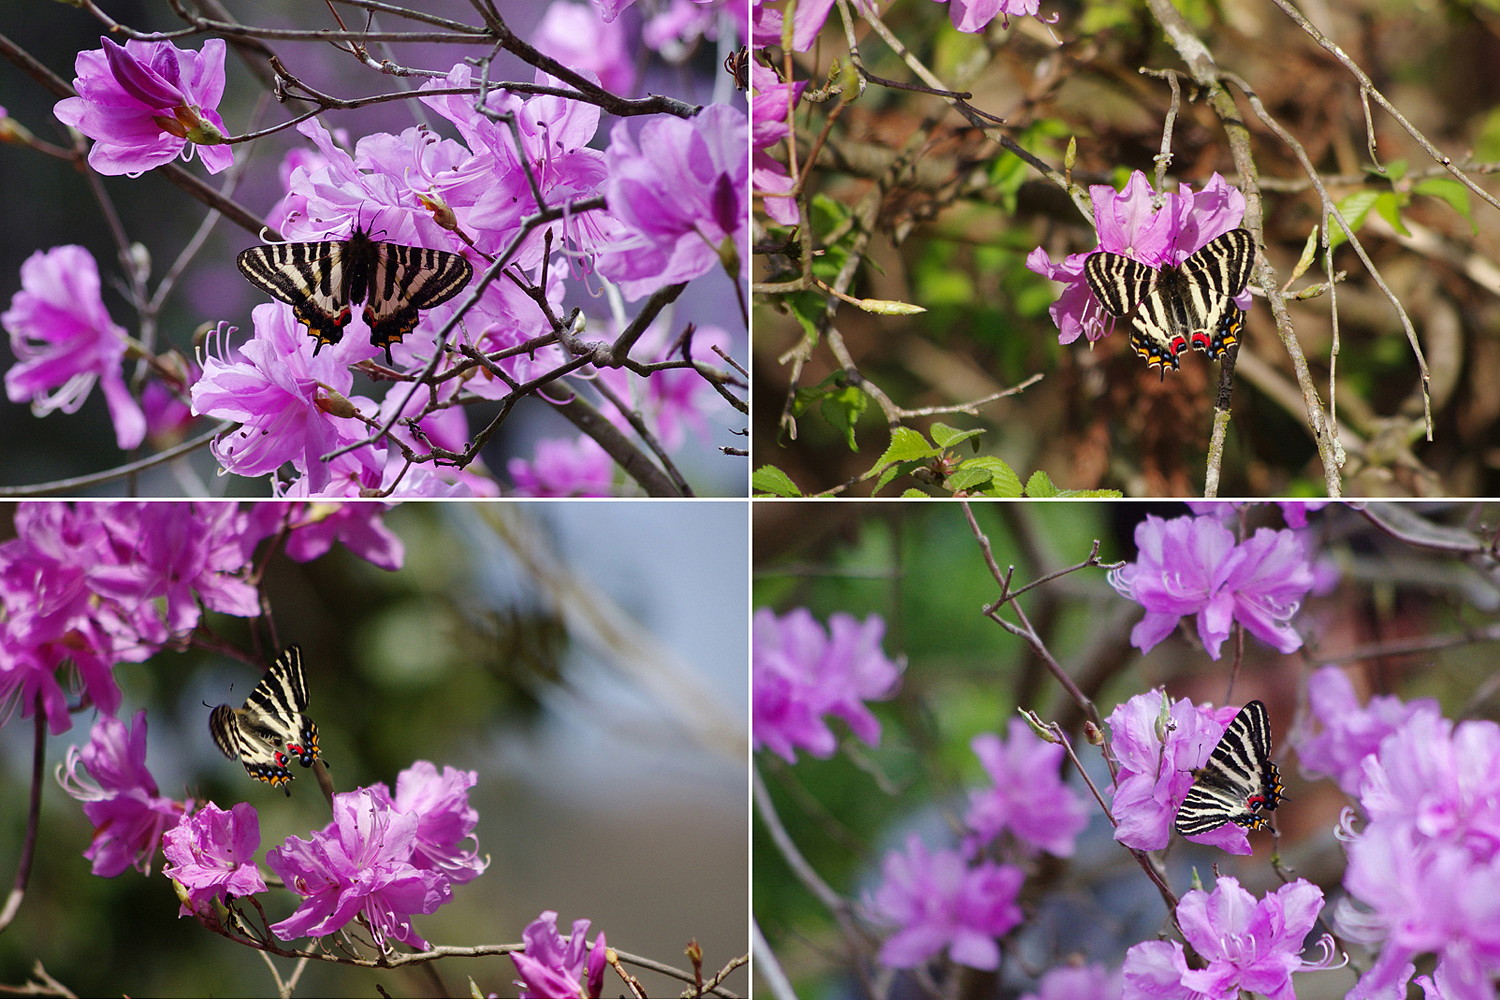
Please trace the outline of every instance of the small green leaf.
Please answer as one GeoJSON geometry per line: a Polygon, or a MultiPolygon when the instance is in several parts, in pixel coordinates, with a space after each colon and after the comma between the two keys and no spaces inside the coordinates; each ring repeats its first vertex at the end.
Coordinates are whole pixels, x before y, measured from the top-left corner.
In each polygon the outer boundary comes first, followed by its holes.
{"type": "Polygon", "coordinates": [[[1004,498],[1018,498],[1023,494],[1019,478],[1012,468],[1002,460],[993,456],[981,456],[961,462],[950,481],[957,475],[965,474],[971,469],[980,470],[989,480],[990,484],[983,495],[1004,498]]]}
{"type": "MultiPolygon", "coordinates": [[[[1382,192],[1375,190],[1359,190],[1348,195],[1338,203],[1337,207],[1352,231],[1357,232],[1362,226],[1369,212],[1382,192]]],[[[1330,220],[1330,243],[1335,249],[1347,241],[1347,237],[1337,220],[1330,220]]]]}
{"type": "Polygon", "coordinates": [[[902,498],[911,499],[931,499],[930,495],[914,487],[905,490],[901,495],[902,498]]]}
{"type": "Polygon", "coordinates": [[[855,385],[845,385],[827,392],[821,404],[821,413],[830,424],[842,431],[849,449],[855,452],[859,451],[855,433],[855,426],[859,418],[868,407],[870,398],[855,385]]]}
{"type": "Polygon", "coordinates": [[[877,468],[891,462],[908,461],[916,461],[940,454],[942,449],[929,444],[924,436],[911,428],[899,427],[893,429],[890,444],[876,464],[877,468]]]}
{"type": "Polygon", "coordinates": [[[1026,484],[1026,496],[1030,498],[1051,498],[1057,496],[1058,490],[1045,473],[1039,470],[1031,475],[1026,484]]]}
{"type": "Polygon", "coordinates": [[[965,463],[947,477],[945,485],[950,489],[956,491],[961,490],[970,491],[980,488],[991,482],[995,474],[995,469],[976,463],[965,463]]]}
{"type": "Polygon", "coordinates": [[[867,312],[878,315],[902,316],[919,314],[926,312],[925,307],[897,300],[891,300],[864,298],[850,300],[852,304],[867,312]]]}
{"type": "Polygon", "coordinates": [[[784,497],[800,497],[804,495],[795,485],[784,471],[772,465],[766,465],[752,472],[752,492],[784,497]]]}
{"type": "Polygon", "coordinates": [[[961,430],[942,423],[938,422],[931,426],[930,431],[933,441],[944,448],[951,449],[964,441],[978,436],[984,433],[982,429],[961,430]]]}
{"type": "Polygon", "coordinates": [[[1445,201],[1457,212],[1470,222],[1472,231],[1477,234],[1478,230],[1473,217],[1469,190],[1460,182],[1454,179],[1445,177],[1431,177],[1418,182],[1413,188],[1414,193],[1441,198],[1445,201]]]}
{"type": "Polygon", "coordinates": [[[1310,231],[1300,256],[1290,276],[1289,281],[1293,281],[1301,277],[1315,261],[1320,242],[1320,230],[1315,226],[1310,231]]]}
{"type": "Polygon", "coordinates": [[[1404,204],[1404,199],[1394,192],[1384,192],[1375,201],[1373,210],[1400,234],[1410,236],[1409,232],[1400,218],[1400,211],[1404,204]]]}

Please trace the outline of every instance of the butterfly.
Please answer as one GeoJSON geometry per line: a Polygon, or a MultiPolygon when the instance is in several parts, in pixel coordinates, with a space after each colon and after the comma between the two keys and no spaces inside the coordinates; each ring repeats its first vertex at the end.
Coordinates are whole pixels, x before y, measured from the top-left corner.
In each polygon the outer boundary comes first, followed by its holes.
{"type": "Polygon", "coordinates": [[[472,279],[473,267],[463,256],[453,252],[372,240],[368,232],[357,227],[346,241],[276,243],[251,247],[238,254],[238,268],[256,286],[293,307],[295,316],[317,340],[314,355],[322,346],[339,344],[356,304],[365,303],[363,317],[369,328],[372,346],[384,349],[389,363],[391,344],[401,341],[417,324],[420,310],[432,308],[455,297],[472,279]]]}
{"type": "Polygon", "coordinates": [[[1230,822],[1255,831],[1268,828],[1269,820],[1261,813],[1275,810],[1284,799],[1284,787],[1277,767],[1269,758],[1271,748],[1268,713],[1262,701],[1255,700],[1246,704],[1231,722],[1204,765],[1194,771],[1195,780],[1177,814],[1174,826],[1179,835],[1188,836],[1206,833],[1230,822]]]}
{"type": "Polygon", "coordinates": [[[320,756],[317,725],[306,714],[308,697],[299,646],[293,644],[280,655],[250,694],[242,708],[220,705],[213,709],[209,722],[211,734],[220,749],[230,760],[239,760],[252,778],[281,788],[290,796],[289,782],[295,778],[288,766],[295,759],[308,768],[320,756]]]}
{"type": "Polygon", "coordinates": [[[1244,229],[1233,229],[1215,238],[1177,265],[1153,268],[1124,256],[1102,250],[1085,258],[1084,271],[1088,285],[1106,312],[1118,319],[1132,319],[1131,347],[1152,366],[1179,368],[1179,355],[1189,344],[1217,360],[1239,339],[1244,313],[1232,302],[1247,286],[1255,258],[1253,236],[1244,229]]]}

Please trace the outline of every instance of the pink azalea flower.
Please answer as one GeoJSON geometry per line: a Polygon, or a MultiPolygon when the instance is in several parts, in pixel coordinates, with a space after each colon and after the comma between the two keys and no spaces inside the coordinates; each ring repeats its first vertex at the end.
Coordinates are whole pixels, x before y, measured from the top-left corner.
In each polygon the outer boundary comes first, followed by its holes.
{"type": "Polygon", "coordinates": [[[1022,994],[1021,1000],[1102,1000],[1120,997],[1122,989],[1120,973],[1091,964],[1080,966],[1059,966],[1048,971],[1041,976],[1035,993],[1022,994]]]}
{"type": "Polygon", "coordinates": [[[899,928],[881,947],[879,961],[890,968],[912,968],[945,951],[953,962],[979,969],[998,969],[1000,953],[996,940],[1021,922],[1022,912],[1016,900],[1024,877],[1018,868],[985,860],[970,864],[958,851],[929,852],[918,836],[910,836],[905,852],[889,851],[883,865],[883,881],[866,900],[876,917],[899,928]]]}
{"type": "Polygon", "coordinates": [[[602,18],[597,12],[566,0],[555,0],[547,8],[540,23],[534,31],[532,42],[537,49],[571,69],[592,73],[606,90],[626,97],[633,91],[635,70],[623,24],[602,18]]]}
{"type": "Polygon", "coordinates": [[[206,39],[201,53],[177,49],[168,41],[128,40],[123,47],[103,37],[101,50],[80,52],[75,62],[77,96],[60,101],[53,109],[58,119],[96,140],[88,156],[91,167],[100,174],[134,176],[178,158],[189,159],[195,146],[202,143],[201,158],[209,173],[218,173],[232,164],[231,147],[222,144],[226,128],[216,109],[223,94],[225,42],[216,38],[206,39]]]}
{"type": "Polygon", "coordinates": [[[464,841],[473,841],[477,849],[477,836],[473,833],[478,821],[478,811],[469,804],[467,790],[477,784],[477,773],[445,766],[441,774],[431,762],[417,761],[399,774],[394,799],[383,783],[371,787],[372,794],[397,810],[416,816],[418,821],[411,861],[416,867],[437,872],[454,884],[462,884],[475,878],[485,870],[489,862],[479,858],[476,849],[464,849],[464,841]]]}
{"type": "MultiPolygon", "coordinates": [[[[256,306],[252,312],[256,335],[238,350],[239,360],[205,357],[202,377],[192,386],[193,413],[241,424],[214,442],[213,452],[225,469],[242,476],[270,475],[289,462],[303,474],[313,490],[319,489],[329,481],[332,473],[320,457],[341,445],[340,426],[352,421],[332,414],[329,390],[348,396],[354,379],[337,348],[313,357],[310,342],[287,305],[279,303],[256,306]]],[[[366,430],[359,424],[357,431],[362,437],[366,430]]]]}
{"type": "Polygon", "coordinates": [[[99,381],[115,427],[117,444],[123,451],[139,446],[146,432],[145,416],[126,385],[122,365],[127,349],[128,333],[112,321],[100,296],[100,275],[93,257],[81,246],[67,245],[33,253],[21,266],[21,289],[13,296],[10,307],[0,318],[0,322],[11,335],[11,347],[19,362],[4,375],[8,397],[13,403],[30,402],[38,417],[57,409],[67,413],[76,413],[99,381]]]}
{"type": "MultiPolygon", "coordinates": [[[[1110,728],[1113,751],[1119,763],[1111,806],[1117,823],[1113,839],[1134,849],[1146,851],[1164,848],[1171,838],[1175,817],[1194,781],[1191,770],[1203,766],[1239,709],[1229,705],[1215,710],[1180,699],[1169,705],[1167,723],[1161,723],[1162,696],[1159,690],[1136,695],[1116,707],[1106,721],[1110,728]]],[[[1246,829],[1230,822],[1211,831],[1192,837],[1193,842],[1219,847],[1230,854],[1252,854],[1246,829]]]]}
{"type": "Polygon", "coordinates": [[[165,832],[163,852],[168,862],[162,873],[181,884],[188,892],[188,900],[180,905],[179,916],[203,911],[214,897],[227,903],[229,898],[254,895],[267,889],[254,860],[260,843],[258,816],[253,806],[243,802],[235,804],[228,813],[210,801],[194,813],[183,813],[177,826],[165,832]]]}
{"type": "MultiPolygon", "coordinates": [[[[1244,195],[1215,173],[1199,193],[1183,183],[1177,193],[1164,193],[1160,210],[1153,205],[1155,194],[1143,172],[1135,171],[1122,194],[1107,185],[1090,186],[1099,241],[1095,251],[1069,255],[1061,265],[1054,265],[1040,246],[1027,255],[1026,267],[1066,286],[1049,311],[1060,332],[1059,343],[1068,345],[1084,334],[1091,343],[1108,335],[1113,322],[1090,291],[1083,273],[1083,260],[1098,249],[1123,255],[1154,268],[1177,264],[1217,237],[1241,225],[1245,207],[1244,195]]],[[[1248,308],[1251,298],[1248,289],[1234,300],[1239,308],[1248,308]]]]}
{"type": "Polygon", "coordinates": [[[65,792],[84,803],[83,811],[95,828],[91,844],[83,856],[92,861],[92,873],[104,877],[114,877],[133,866],[147,875],[165,827],[176,824],[181,814],[192,807],[192,800],[182,803],[158,795],[158,788],[145,763],[147,727],[144,710],[139,711],[129,727],[116,718],[104,715],[93,725],[90,742],[82,750],[70,745],[65,757],[66,775],[59,779],[65,792]],[[77,771],[80,761],[87,770],[87,778],[77,771]]]}
{"type": "Polygon", "coordinates": [[[798,205],[792,195],[792,180],[785,165],[771,155],[769,150],[790,135],[788,120],[789,112],[797,107],[802,93],[808,85],[808,81],[783,83],[772,68],[753,58],[750,64],[751,93],[752,149],[751,180],[755,194],[763,198],[767,216],[781,225],[795,225],[799,217],[798,205]]]}
{"type": "Polygon", "coordinates": [[[1182,616],[1197,615],[1198,633],[1208,654],[1217,659],[1235,621],[1284,654],[1301,648],[1301,639],[1289,623],[1315,580],[1300,543],[1293,532],[1259,528],[1251,539],[1237,545],[1233,534],[1213,517],[1184,517],[1167,521],[1150,514],[1135,530],[1138,560],[1110,572],[1109,581],[1121,595],[1141,604],[1147,613],[1132,631],[1131,643],[1145,653],[1173,632],[1182,616]]]}
{"type": "Polygon", "coordinates": [[[608,454],[595,440],[584,434],[571,440],[543,439],[537,443],[534,460],[511,458],[506,465],[513,483],[512,495],[522,497],[606,497],[614,495],[614,465],[608,454]]]}
{"type": "Polygon", "coordinates": [[[523,931],[524,951],[510,953],[520,979],[516,981],[521,999],[548,998],[585,1000],[602,996],[606,951],[605,935],[600,931],[591,946],[585,941],[591,922],[585,919],[574,921],[570,937],[563,939],[556,929],[556,911],[544,911],[523,931]]]}
{"type": "MultiPolygon", "coordinates": [[[[794,51],[806,52],[812,45],[832,10],[834,0],[798,0],[792,18],[793,31],[791,46],[794,51]]],[[[751,0],[752,46],[781,45],[784,13],[780,0],[751,0]]]]}
{"type": "Polygon", "coordinates": [[[246,517],[237,505],[210,502],[188,503],[119,502],[81,507],[80,517],[99,517],[117,550],[116,558],[90,572],[95,593],[112,598],[130,612],[130,619],[143,639],[163,645],[172,634],[184,634],[198,625],[203,608],[241,617],[254,617],[261,611],[259,589],[246,578],[252,553],[245,539],[246,517]]]}
{"type": "MultiPolygon", "coordinates": [[[[1182,944],[1176,941],[1148,941],[1131,947],[1124,962],[1124,1000],[1155,1000],[1159,998],[1234,997],[1243,989],[1265,996],[1269,1000],[1296,1000],[1291,978],[1294,972],[1328,969],[1328,956],[1317,962],[1307,962],[1301,956],[1304,941],[1324,905],[1322,890],[1302,878],[1282,886],[1258,901],[1230,877],[1219,877],[1212,894],[1196,888],[1183,895],[1176,914],[1184,937],[1208,965],[1202,969],[1188,969],[1182,944]]],[[[1326,935],[1322,946],[1331,954],[1332,942],[1326,935]]]]}
{"type": "Polygon", "coordinates": [[[1040,0],[950,0],[950,17],[955,28],[961,31],[971,33],[981,31],[998,16],[1006,18],[1004,26],[1008,27],[1008,17],[1012,15],[1021,16],[1035,16],[1038,12],[1040,0]]]}
{"type": "Polygon", "coordinates": [[[430,945],[413,929],[411,915],[431,913],[451,898],[451,881],[435,871],[419,869],[412,861],[420,817],[398,810],[367,788],[334,796],[334,821],[305,841],[293,836],[267,853],[266,863],[292,891],[306,898],[291,916],[269,927],[282,940],[335,933],[362,913],[378,947],[384,952],[392,939],[423,950],[430,945]]]}
{"type": "Polygon", "coordinates": [[[1349,858],[1343,881],[1349,897],[1337,909],[1334,922],[1341,935],[1375,949],[1375,958],[1349,996],[1362,1000],[1404,996],[1418,955],[1437,955],[1434,979],[1427,984],[1429,995],[1460,997],[1493,996],[1495,976],[1500,975],[1500,826],[1500,727],[1488,719],[1454,723],[1427,710],[1413,715],[1382,740],[1376,753],[1364,758],[1359,803],[1368,820],[1358,833],[1347,823],[1342,835],[1349,858]]]}
{"type": "Polygon", "coordinates": [[[1313,672],[1308,683],[1308,699],[1312,717],[1321,725],[1317,735],[1308,734],[1296,741],[1298,759],[1305,773],[1331,775],[1343,791],[1350,796],[1358,796],[1364,773],[1364,761],[1376,753],[1385,737],[1397,731],[1418,715],[1441,716],[1440,706],[1435,699],[1417,699],[1406,703],[1394,696],[1372,696],[1367,706],[1361,707],[1348,676],[1338,667],[1326,666],[1313,672]]]}
{"type": "Polygon", "coordinates": [[[626,297],[633,301],[668,285],[686,281],[720,267],[721,244],[730,243],[742,274],[748,266],[748,217],[744,198],[748,188],[748,125],[744,113],[729,105],[711,105],[690,121],[665,116],[647,122],[636,135],[635,125],[623,120],[614,127],[606,154],[607,176],[603,186],[611,214],[625,225],[627,235],[599,257],[599,272],[619,284],[626,297]]]}
{"type": "Polygon", "coordinates": [[[383,518],[392,505],[377,503],[279,504],[257,503],[251,509],[251,516],[269,514],[278,529],[283,516],[290,514],[290,529],[285,548],[288,557],[299,562],[308,562],[325,554],[337,542],[367,562],[390,571],[399,570],[404,563],[404,544],[384,523],[383,518]]]}
{"type": "Polygon", "coordinates": [[[827,630],[805,608],[797,608],[779,618],[770,609],[762,608],[753,617],[752,664],[753,738],[755,749],[766,748],[795,763],[798,747],[818,758],[830,758],[838,744],[824,717],[831,715],[845,719],[854,735],[870,745],[879,745],[880,724],[863,702],[889,698],[895,693],[904,664],[889,660],[879,647],[886,623],[874,614],[862,624],[843,612],[831,615],[827,630]]]}
{"type": "Polygon", "coordinates": [[[976,848],[1009,831],[1026,844],[1060,857],[1071,856],[1076,836],[1086,826],[1087,814],[1083,800],[1063,783],[1059,770],[1066,752],[1062,746],[1041,740],[1022,719],[1010,720],[1007,743],[991,732],[975,737],[971,745],[993,783],[992,787],[970,793],[970,807],[964,822],[977,836],[976,848]]]}

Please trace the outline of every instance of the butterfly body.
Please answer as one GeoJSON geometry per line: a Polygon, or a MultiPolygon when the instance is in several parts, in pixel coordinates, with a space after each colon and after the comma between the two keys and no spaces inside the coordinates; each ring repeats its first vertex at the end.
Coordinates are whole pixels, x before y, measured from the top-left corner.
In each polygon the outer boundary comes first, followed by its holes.
{"type": "Polygon", "coordinates": [[[1203,766],[1194,771],[1195,780],[1177,814],[1174,827],[1180,835],[1189,836],[1206,833],[1230,822],[1256,832],[1270,826],[1266,813],[1273,812],[1286,797],[1278,767],[1269,759],[1271,746],[1268,714],[1263,703],[1256,699],[1246,704],[1231,722],[1203,766]]]}
{"type": "Polygon", "coordinates": [[[1130,346],[1153,367],[1179,369],[1179,354],[1190,345],[1217,360],[1238,340],[1244,313],[1232,302],[1246,287],[1254,260],[1254,241],[1248,230],[1234,229],[1219,236],[1177,264],[1153,268],[1125,256],[1105,251],[1094,252],[1084,260],[1084,274],[1090,288],[1108,315],[1131,321],[1130,346]]]}
{"type": "Polygon", "coordinates": [[[213,709],[210,719],[210,730],[217,745],[227,758],[240,762],[251,777],[282,789],[290,796],[289,782],[294,778],[289,766],[294,760],[309,768],[320,756],[317,725],[306,714],[308,697],[299,646],[293,644],[284,651],[253,690],[242,708],[220,705],[213,709]]]}
{"type": "Polygon", "coordinates": [[[364,303],[363,317],[369,329],[372,346],[384,349],[389,359],[390,345],[401,341],[418,323],[421,311],[442,304],[460,293],[474,275],[471,264],[458,253],[372,240],[367,231],[356,228],[347,240],[269,244],[247,248],[237,258],[238,267],[250,281],[274,297],[293,306],[295,318],[317,339],[314,355],[323,346],[339,343],[357,305],[364,303]]]}

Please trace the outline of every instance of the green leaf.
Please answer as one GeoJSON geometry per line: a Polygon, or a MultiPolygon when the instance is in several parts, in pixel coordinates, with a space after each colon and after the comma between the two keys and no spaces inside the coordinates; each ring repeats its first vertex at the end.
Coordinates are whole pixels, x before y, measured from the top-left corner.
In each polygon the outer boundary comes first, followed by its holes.
{"type": "Polygon", "coordinates": [[[962,430],[937,422],[931,426],[930,431],[933,441],[944,448],[951,449],[966,440],[980,436],[985,432],[981,429],[962,430]]]}
{"type": "Polygon", "coordinates": [[[928,494],[914,487],[910,487],[901,494],[901,498],[912,499],[932,499],[928,494]]]}
{"type": "Polygon", "coordinates": [[[784,471],[772,465],[766,465],[752,472],[752,492],[783,497],[800,497],[804,495],[795,485],[784,471]]]}
{"type": "Polygon", "coordinates": [[[897,427],[892,430],[891,442],[876,464],[877,468],[891,462],[916,461],[942,454],[942,449],[929,444],[924,436],[911,428],[897,427]]]}
{"type": "MultiPolygon", "coordinates": [[[[982,456],[963,461],[949,478],[950,483],[960,476],[967,476],[970,470],[976,470],[989,480],[990,486],[983,491],[985,496],[1008,498],[1018,498],[1023,494],[1019,478],[1012,468],[1002,460],[993,456],[982,456]]],[[[984,481],[980,479],[975,483],[984,481]]]]}
{"type": "Polygon", "coordinates": [[[913,469],[920,467],[921,462],[896,462],[886,467],[879,476],[871,495],[878,493],[893,480],[901,476],[909,474],[913,469]]]}
{"type": "Polygon", "coordinates": [[[1460,182],[1455,179],[1446,177],[1431,177],[1418,182],[1413,188],[1414,193],[1436,197],[1446,201],[1452,208],[1470,222],[1471,230],[1477,235],[1478,229],[1473,217],[1469,190],[1460,182]]]}
{"type": "MultiPolygon", "coordinates": [[[[1338,203],[1337,207],[1352,231],[1357,232],[1362,226],[1370,210],[1383,192],[1365,189],[1353,192],[1338,203]]],[[[1330,218],[1330,245],[1335,248],[1347,241],[1347,236],[1337,221],[1330,218]]]]}
{"type": "Polygon", "coordinates": [[[858,452],[858,445],[855,436],[855,426],[859,418],[868,407],[870,398],[855,385],[845,385],[828,392],[822,401],[821,412],[826,420],[837,429],[841,430],[851,451],[858,452]]]}
{"type": "Polygon", "coordinates": [[[1372,209],[1381,217],[1385,219],[1399,234],[1410,236],[1409,232],[1400,218],[1400,211],[1406,201],[1394,192],[1384,192],[1376,200],[1372,209]]]}
{"type": "Polygon", "coordinates": [[[1049,498],[1056,497],[1059,491],[1046,474],[1040,470],[1033,473],[1026,483],[1026,496],[1030,498],[1049,498]]]}

